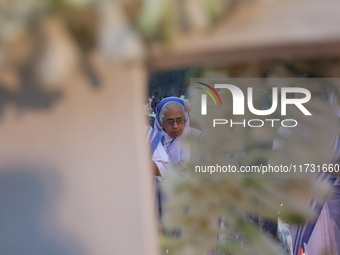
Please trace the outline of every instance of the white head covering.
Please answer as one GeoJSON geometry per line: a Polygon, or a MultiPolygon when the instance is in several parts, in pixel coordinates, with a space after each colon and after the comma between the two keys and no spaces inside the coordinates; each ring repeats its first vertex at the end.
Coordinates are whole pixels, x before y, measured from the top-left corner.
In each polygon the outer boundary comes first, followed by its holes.
{"type": "MultiPolygon", "coordinates": [[[[154,125],[154,127],[157,131],[162,132],[163,130],[162,122],[160,118],[162,112],[164,108],[168,103],[175,102],[180,103],[183,107],[186,115],[188,115],[188,112],[185,101],[180,98],[176,97],[168,97],[164,99],[157,105],[156,110],[156,119],[154,125]]],[[[185,124],[185,127],[189,127],[190,123],[189,119],[188,118],[185,124]]]]}

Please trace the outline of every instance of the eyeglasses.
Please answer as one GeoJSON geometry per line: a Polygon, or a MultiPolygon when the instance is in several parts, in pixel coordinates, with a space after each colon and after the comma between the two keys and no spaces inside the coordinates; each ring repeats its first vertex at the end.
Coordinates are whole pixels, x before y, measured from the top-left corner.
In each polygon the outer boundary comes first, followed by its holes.
{"type": "Polygon", "coordinates": [[[182,117],[180,118],[175,119],[177,120],[171,119],[169,119],[164,121],[167,126],[171,127],[175,124],[173,123],[177,123],[177,125],[181,125],[185,123],[186,121],[186,119],[182,117]]]}

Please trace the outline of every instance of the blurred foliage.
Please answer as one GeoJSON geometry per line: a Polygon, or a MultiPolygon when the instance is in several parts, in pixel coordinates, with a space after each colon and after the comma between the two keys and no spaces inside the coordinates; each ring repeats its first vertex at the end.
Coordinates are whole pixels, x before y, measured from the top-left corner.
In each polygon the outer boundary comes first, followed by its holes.
{"type": "MultiPolygon", "coordinates": [[[[214,25],[234,4],[234,0],[223,1],[219,0],[171,0],[120,0],[116,1],[108,0],[99,1],[91,0],[56,0],[52,1],[34,0],[0,0],[0,77],[9,74],[19,77],[21,68],[29,66],[31,70],[31,74],[47,91],[53,91],[77,68],[82,70],[87,77],[89,72],[92,80],[97,80],[94,69],[94,59],[113,62],[137,62],[144,61],[148,53],[147,45],[155,41],[169,45],[179,36],[206,31],[214,25]]],[[[0,81],[8,83],[7,79],[0,81]]]]}
{"type": "MultiPolygon", "coordinates": [[[[0,0],[0,83],[11,86],[29,79],[19,79],[22,68],[28,68],[36,83],[49,91],[54,91],[79,69],[95,78],[97,69],[105,65],[95,65],[98,56],[108,62],[116,62],[120,64],[143,63],[148,53],[148,45],[156,41],[169,45],[178,37],[194,33],[203,34],[210,29],[234,8],[237,0],[118,0],[114,1],[76,0],[0,0]]],[[[314,193],[321,201],[330,189],[323,183],[313,184],[312,179],[257,179],[253,178],[205,179],[191,179],[181,173],[174,171],[164,182],[164,189],[167,195],[166,216],[165,220],[167,229],[180,229],[180,237],[162,238],[163,250],[166,254],[205,255],[212,251],[217,251],[221,254],[280,254],[278,247],[251,222],[247,220],[246,215],[260,215],[267,219],[276,220],[280,209],[281,216],[293,222],[298,222],[307,217],[314,215],[302,201],[314,193]],[[244,245],[240,245],[237,230],[244,239],[244,245]],[[223,235],[228,242],[218,242],[223,235]],[[221,218],[223,223],[218,223],[221,218]],[[282,202],[284,207],[280,208],[282,202]]],[[[337,77],[339,70],[339,59],[318,59],[305,61],[273,61],[257,63],[235,64],[225,67],[196,70],[199,77],[298,77],[307,72],[322,77],[337,77]]],[[[246,160],[250,164],[267,160],[275,155],[269,153],[268,147],[257,147],[259,133],[245,133],[228,130],[223,138],[215,139],[206,146],[224,151],[227,157],[222,160],[239,163],[246,160]],[[238,140],[238,144],[230,142],[238,140]]],[[[290,153],[295,148],[305,148],[306,153],[304,160],[314,159],[316,151],[309,149],[322,143],[322,136],[311,143],[297,139],[280,151],[288,157],[297,156],[290,153]]],[[[326,107],[320,107],[319,113],[331,116],[326,107]]],[[[270,133],[270,138],[274,139],[275,133],[270,133]]]]}
{"type": "MultiPolygon", "coordinates": [[[[310,196],[322,202],[329,195],[330,187],[327,183],[314,182],[314,175],[306,175],[302,178],[280,178],[280,174],[275,173],[275,178],[251,178],[251,176],[232,176],[226,179],[223,173],[217,177],[201,176],[201,178],[190,178],[190,170],[189,165],[185,172],[175,169],[163,180],[163,188],[166,195],[166,215],[164,219],[166,229],[180,229],[180,238],[170,236],[164,237],[163,244],[164,254],[250,254],[285,254],[286,247],[282,247],[260,227],[259,221],[252,219],[257,218],[277,224],[278,216],[292,224],[299,224],[307,218],[313,218],[314,214],[305,202],[310,196]]],[[[326,102],[316,102],[308,106],[313,112],[313,121],[291,112],[290,117],[297,119],[301,128],[293,129],[288,138],[276,132],[277,128],[265,127],[259,129],[223,128],[217,130],[210,127],[209,121],[198,118],[193,110],[190,116],[196,127],[208,134],[209,138],[203,142],[206,154],[212,155],[222,155],[217,159],[207,158],[206,162],[202,162],[198,165],[247,165],[258,166],[272,161],[281,164],[311,162],[332,162],[331,158],[334,154],[331,145],[339,131],[337,107],[327,105],[326,102]],[[273,139],[286,140],[285,146],[272,151],[273,139]],[[327,125],[315,125],[321,116],[327,125]],[[312,138],[305,133],[313,134],[312,138]]],[[[300,60],[283,61],[275,60],[255,63],[233,64],[225,66],[196,68],[194,77],[215,79],[232,77],[247,78],[275,77],[296,78],[308,73],[313,77],[336,77],[339,69],[339,59],[335,58],[328,59],[300,60]]],[[[234,118],[225,105],[217,116],[227,119],[234,118]]],[[[200,109],[200,105],[194,105],[199,101],[192,92],[190,103],[193,109],[200,109]]],[[[271,86],[260,88],[271,97],[271,86]]],[[[230,102],[232,99],[220,93],[223,102],[230,102]]],[[[339,86],[334,84],[330,88],[338,95],[339,86]]],[[[211,114],[214,109],[213,105],[209,105],[211,114]]]]}

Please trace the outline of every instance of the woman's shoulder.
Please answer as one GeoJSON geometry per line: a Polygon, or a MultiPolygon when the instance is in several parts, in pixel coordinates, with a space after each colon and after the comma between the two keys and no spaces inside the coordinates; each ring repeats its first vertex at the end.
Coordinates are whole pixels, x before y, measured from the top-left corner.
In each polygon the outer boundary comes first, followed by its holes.
{"type": "Polygon", "coordinates": [[[190,134],[196,137],[201,138],[204,136],[204,133],[201,131],[195,128],[191,128],[190,126],[190,134]]]}

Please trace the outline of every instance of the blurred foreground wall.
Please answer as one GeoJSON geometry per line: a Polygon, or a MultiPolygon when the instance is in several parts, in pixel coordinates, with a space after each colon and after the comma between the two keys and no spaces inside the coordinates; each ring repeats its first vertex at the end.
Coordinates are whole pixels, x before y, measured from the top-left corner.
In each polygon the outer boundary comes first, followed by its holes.
{"type": "Polygon", "coordinates": [[[156,253],[155,227],[152,202],[151,177],[148,171],[148,163],[143,139],[144,135],[142,105],[144,101],[147,77],[143,67],[106,66],[98,69],[101,80],[99,87],[93,87],[84,76],[76,73],[53,95],[39,91],[29,79],[24,81],[22,86],[15,88],[1,88],[0,128],[0,254],[15,255],[33,254],[37,255],[100,254],[145,254],[152,255],[156,253]]]}

